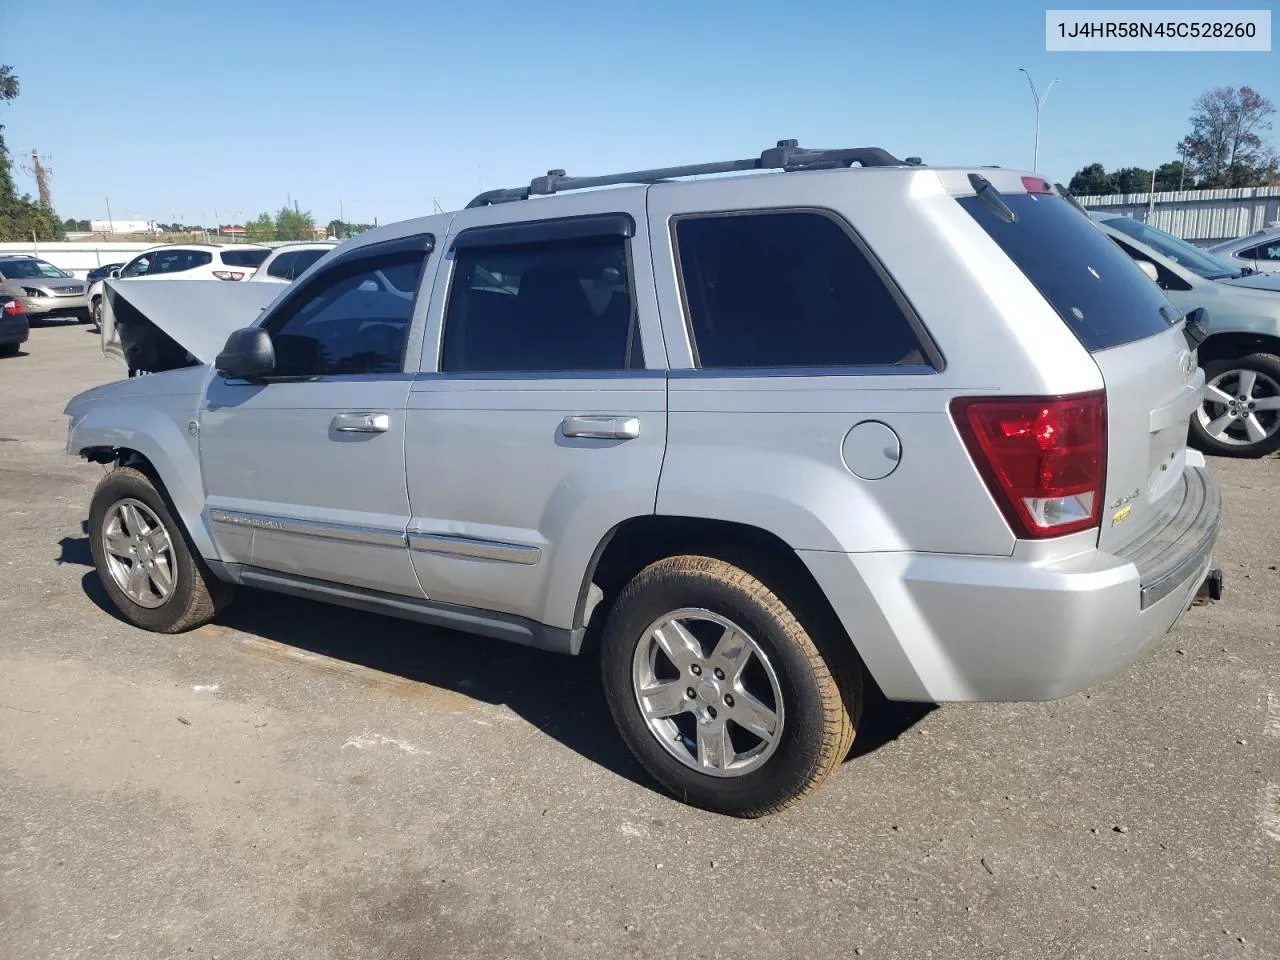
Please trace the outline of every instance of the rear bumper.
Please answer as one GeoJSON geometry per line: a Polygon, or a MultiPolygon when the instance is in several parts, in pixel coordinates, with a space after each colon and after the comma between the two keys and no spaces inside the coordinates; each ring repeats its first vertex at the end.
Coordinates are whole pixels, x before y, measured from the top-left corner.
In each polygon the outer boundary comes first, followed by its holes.
{"type": "Polygon", "coordinates": [[[8,316],[0,314],[0,345],[7,345],[24,343],[29,337],[29,324],[25,315],[8,316]]]}
{"type": "Polygon", "coordinates": [[[1043,700],[1066,696],[1115,675],[1139,657],[1172,627],[1191,604],[1209,569],[1220,518],[1220,498],[1215,480],[1203,469],[1187,467],[1183,498],[1166,523],[1120,557],[1091,548],[1064,559],[1040,562],[1028,556],[990,557],[900,553],[858,554],[804,552],[800,554],[821,585],[878,684],[890,699],[941,701],[1043,700]]]}

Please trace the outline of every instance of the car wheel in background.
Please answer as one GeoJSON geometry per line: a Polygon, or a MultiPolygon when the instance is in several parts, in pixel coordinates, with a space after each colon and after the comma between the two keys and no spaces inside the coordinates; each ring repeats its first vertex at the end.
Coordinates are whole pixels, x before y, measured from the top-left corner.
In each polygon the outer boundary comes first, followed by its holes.
{"type": "Polygon", "coordinates": [[[817,787],[844,759],[852,744],[861,704],[861,672],[853,655],[847,664],[829,664],[792,610],[763,583],[744,568],[707,556],[678,556],[645,567],[621,592],[609,615],[602,638],[602,676],[611,712],[627,745],[650,774],[679,799],[710,810],[741,817],[760,817],[790,806],[817,787]]]}
{"type": "Polygon", "coordinates": [[[149,631],[179,633],[207,623],[234,597],[234,587],[216,579],[195,554],[181,524],[176,521],[166,501],[146,473],[131,467],[120,467],[107,474],[99,484],[91,502],[89,524],[90,546],[99,578],[115,606],[128,621],[149,631]]]}
{"type": "Polygon", "coordinates": [[[1204,401],[1191,420],[1190,436],[1193,444],[1206,452],[1231,457],[1259,457],[1280,449],[1280,357],[1264,353],[1256,353],[1237,358],[1226,358],[1212,361],[1204,365],[1206,384],[1204,401]]]}
{"type": "Polygon", "coordinates": [[[94,326],[101,328],[102,316],[102,304],[101,297],[96,297],[92,300],[90,312],[90,319],[94,326]]]}

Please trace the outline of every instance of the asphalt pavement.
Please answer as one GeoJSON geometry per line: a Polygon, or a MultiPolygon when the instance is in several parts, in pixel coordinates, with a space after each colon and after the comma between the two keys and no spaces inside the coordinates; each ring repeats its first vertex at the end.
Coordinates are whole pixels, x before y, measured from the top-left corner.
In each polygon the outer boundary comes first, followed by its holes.
{"type": "Polygon", "coordinates": [[[405,958],[994,958],[1277,958],[1280,942],[1280,459],[1211,462],[1224,487],[1225,524],[1216,559],[1227,575],[1224,600],[1189,612],[1175,630],[1126,674],[1081,695],[1049,703],[926,706],[872,703],[850,760],[804,806],[774,818],[745,822],[690,809],[656,790],[615,736],[591,662],[301,601],[247,592],[219,623],[173,638],[137,631],[114,616],[93,571],[84,526],[90,493],[105,468],[66,457],[63,403],[77,391],[121,376],[86,326],[37,327],[22,356],[0,359],[0,954],[5,960],[199,958],[405,958]]]}

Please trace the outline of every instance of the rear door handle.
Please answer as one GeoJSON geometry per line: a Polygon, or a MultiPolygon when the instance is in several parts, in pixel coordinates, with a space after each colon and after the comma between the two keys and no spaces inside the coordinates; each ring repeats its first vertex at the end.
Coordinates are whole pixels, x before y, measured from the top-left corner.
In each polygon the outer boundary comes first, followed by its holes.
{"type": "Polygon", "coordinates": [[[575,415],[565,417],[560,425],[566,437],[602,439],[633,439],[639,436],[640,426],[638,419],[634,417],[620,417],[575,415]]]}
{"type": "Polygon", "coordinates": [[[331,425],[333,429],[339,432],[362,433],[382,433],[388,431],[390,424],[389,414],[377,412],[349,412],[339,414],[333,418],[331,425]]]}

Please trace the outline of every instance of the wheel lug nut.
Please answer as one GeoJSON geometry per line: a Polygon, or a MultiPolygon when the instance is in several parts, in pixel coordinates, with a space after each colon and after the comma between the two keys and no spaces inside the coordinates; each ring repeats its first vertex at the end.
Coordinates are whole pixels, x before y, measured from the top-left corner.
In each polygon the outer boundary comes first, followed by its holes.
{"type": "Polygon", "coordinates": [[[715,679],[719,680],[723,680],[725,677],[723,670],[719,668],[715,668],[713,672],[715,679]]]}
{"type": "Polygon", "coordinates": [[[730,694],[726,694],[724,698],[724,702],[726,706],[732,708],[734,705],[734,697],[730,694]]]}
{"type": "Polygon", "coordinates": [[[686,689],[686,698],[690,700],[696,700],[696,691],[691,687],[686,689]]]}
{"type": "Polygon", "coordinates": [[[700,665],[695,663],[696,664],[691,665],[690,670],[691,673],[696,676],[700,676],[702,672],[702,669],[700,665]]]}
{"type": "Polygon", "coordinates": [[[707,709],[707,713],[711,719],[715,719],[717,715],[717,712],[715,708],[709,706],[707,709]]]}

